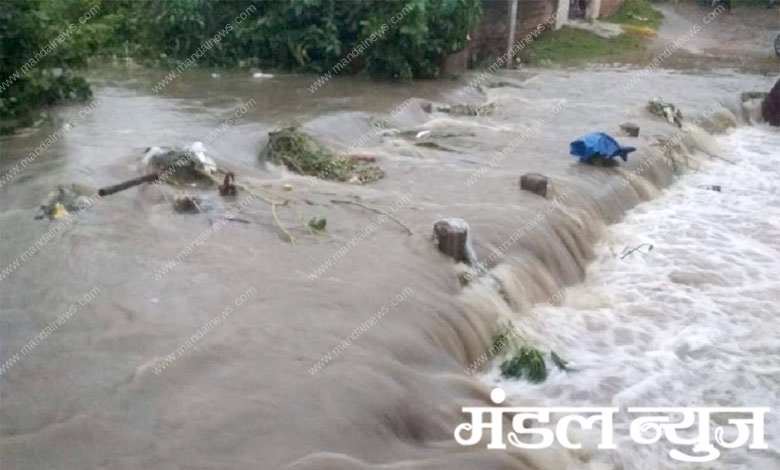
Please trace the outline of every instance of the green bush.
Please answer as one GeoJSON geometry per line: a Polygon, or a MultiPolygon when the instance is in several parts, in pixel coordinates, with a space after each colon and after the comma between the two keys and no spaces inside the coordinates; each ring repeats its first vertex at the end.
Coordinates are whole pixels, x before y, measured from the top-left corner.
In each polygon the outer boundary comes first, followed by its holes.
{"type": "MultiPolygon", "coordinates": [[[[191,56],[206,40],[229,26],[230,32],[199,59],[201,65],[231,66],[244,61],[264,67],[319,72],[330,69],[360,44],[371,44],[346,67],[351,72],[367,71],[371,76],[402,78],[437,76],[440,59],[465,47],[469,30],[476,26],[481,16],[481,0],[236,0],[226,2],[212,0],[156,0],[146,9],[125,10],[125,15],[148,11],[147,31],[134,31],[128,26],[123,29],[128,34],[135,34],[136,42],[156,45],[145,53],[153,58],[162,54],[180,59],[191,56]],[[250,17],[239,23],[235,21],[236,16],[251,7],[250,17]],[[375,42],[369,40],[377,31],[384,31],[375,42]],[[397,23],[391,21],[398,14],[397,23]]],[[[108,15],[113,15],[116,10],[109,8],[108,15]]]]}
{"type": "Polygon", "coordinates": [[[70,72],[70,67],[82,64],[98,44],[87,28],[78,22],[78,18],[94,4],[84,0],[74,0],[70,2],[56,2],[49,0],[7,0],[0,11],[0,87],[0,117],[3,121],[2,131],[6,132],[18,126],[31,124],[40,109],[65,100],[82,100],[92,95],[86,80],[70,72]]]}

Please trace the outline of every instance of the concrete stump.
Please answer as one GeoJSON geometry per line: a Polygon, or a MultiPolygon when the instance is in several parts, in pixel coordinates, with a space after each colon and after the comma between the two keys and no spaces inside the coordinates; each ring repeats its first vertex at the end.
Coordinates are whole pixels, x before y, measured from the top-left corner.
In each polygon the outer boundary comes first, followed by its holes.
{"type": "Polygon", "coordinates": [[[620,130],[628,136],[634,137],[638,137],[640,128],[637,124],[630,122],[625,122],[620,125],[620,130]]]}
{"type": "Polygon", "coordinates": [[[459,262],[463,262],[471,265],[474,261],[468,238],[469,225],[464,219],[451,218],[453,219],[442,219],[435,222],[433,228],[434,238],[438,246],[439,251],[459,262]]]}
{"type": "Polygon", "coordinates": [[[543,175],[536,173],[528,173],[520,176],[520,189],[532,192],[546,198],[548,178],[543,175]]]}

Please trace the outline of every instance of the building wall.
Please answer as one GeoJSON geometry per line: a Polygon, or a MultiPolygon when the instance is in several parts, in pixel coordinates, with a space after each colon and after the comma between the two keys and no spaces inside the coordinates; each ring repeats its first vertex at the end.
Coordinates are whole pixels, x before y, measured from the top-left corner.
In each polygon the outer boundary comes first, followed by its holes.
{"type": "MultiPolygon", "coordinates": [[[[475,30],[470,34],[471,40],[464,50],[447,58],[442,65],[443,73],[465,69],[469,61],[491,61],[507,52],[509,26],[510,0],[484,0],[483,9],[483,19],[475,30]]],[[[567,22],[569,0],[518,0],[515,42],[519,41],[534,30],[541,24],[545,26],[543,34],[547,34],[567,22]],[[553,13],[558,13],[557,20],[553,19],[553,13]]],[[[598,12],[600,16],[607,16],[613,14],[621,7],[624,0],[590,0],[588,4],[593,13],[598,12]]],[[[517,54],[522,57],[524,50],[517,54]]]]}

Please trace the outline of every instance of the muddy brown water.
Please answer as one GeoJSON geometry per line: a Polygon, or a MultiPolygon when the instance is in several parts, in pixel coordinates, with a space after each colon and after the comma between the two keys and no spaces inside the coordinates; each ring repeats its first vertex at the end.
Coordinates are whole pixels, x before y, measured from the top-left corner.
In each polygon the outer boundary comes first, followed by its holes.
{"type": "Polygon", "coordinates": [[[188,72],[157,94],[151,88],[166,72],[119,68],[93,72],[99,106],[80,120],[81,105],[61,108],[53,125],[2,141],[2,175],[71,117],[79,122],[42,155],[1,188],[2,269],[15,261],[57,223],[32,219],[38,202],[57,184],[73,182],[98,187],[135,176],[142,151],[150,145],[182,145],[204,138],[252,98],[258,104],[207,147],[216,160],[265,190],[295,198],[302,218],[327,217],[327,235],[309,236],[286,207],[279,210],[282,221],[302,243],[294,246],[281,240],[268,205],[256,199],[239,214],[250,224],[227,223],[162,276],[153,277],[234,204],[209,195],[216,211],[206,215],[175,215],[169,198],[177,189],[143,186],[100,200],[0,281],[2,360],[10,359],[73,305],[74,313],[1,375],[0,448],[4,468],[310,469],[377,468],[577,468],[577,458],[560,451],[500,452],[457,446],[452,432],[463,419],[460,407],[488,403],[489,387],[462,371],[488,348],[504,300],[485,285],[461,290],[452,261],[437,253],[430,237],[433,220],[458,216],[470,222],[477,259],[482,260],[541,212],[547,216],[499,258],[516,281],[511,300],[517,313],[549,298],[562,286],[581,282],[594,245],[605,227],[673,181],[669,169],[656,164],[632,185],[620,185],[627,172],[652,153],[657,136],[671,136],[675,129],[643,111],[648,98],[659,94],[693,117],[719,99],[733,108],[740,91],[770,89],[772,77],[723,71],[701,74],[655,71],[627,92],[621,90],[632,70],[606,67],[577,70],[534,70],[511,74],[522,86],[488,89],[488,97],[464,90],[465,81],[384,84],[349,78],[334,79],[314,94],[307,89],[314,77],[291,75],[259,80],[242,73],[188,72]],[[389,131],[365,144],[358,153],[375,156],[387,174],[381,181],[365,186],[318,182],[259,164],[256,156],[271,128],[294,121],[343,149],[370,130],[370,117],[387,117],[409,97],[412,103],[386,128],[450,133],[436,141],[451,151],[414,146],[414,138],[389,131]],[[582,167],[568,153],[568,142],[596,129],[612,133],[627,119],[641,125],[640,137],[619,139],[639,149],[624,167],[613,169],[582,167]],[[419,105],[427,100],[480,103],[487,98],[496,102],[496,113],[483,117],[426,114],[419,105]],[[562,208],[547,212],[550,201],[518,190],[518,175],[533,171],[550,176],[554,195],[567,195],[562,208]],[[391,212],[413,230],[411,237],[389,219],[352,246],[349,241],[378,217],[374,212],[329,201],[351,197],[391,212]],[[547,122],[469,186],[464,182],[539,118],[547,122]],[[158,365],[229,306],[232,311],[162,370],[158,365]],[[318,372],[311,369],[362,325],[372,325],[318,372]],[[315,278],[310,275],[346,246],[350,248],[315,278]],[[293,184],[292,192],[282,192],[282,183],[293,184]]]}

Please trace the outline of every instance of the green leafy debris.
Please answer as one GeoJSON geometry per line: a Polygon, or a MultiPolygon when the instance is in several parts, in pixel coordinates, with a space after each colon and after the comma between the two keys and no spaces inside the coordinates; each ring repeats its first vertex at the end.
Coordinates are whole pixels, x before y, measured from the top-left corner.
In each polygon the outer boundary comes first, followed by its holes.
{"type": "Polygon", "coordinates": [[[308,223],[308,225],[312,230],[317,231],[324,231],[326,227],[327,220],[323,217],[313,217],[308,223]]]}
{"type": "Polygon", "coordinates": [[[348,181],[361,184],[378,180],[384,176],[384,172],[378,166],[365,162],[359,158],[343,155],[339,156],[296,127],[288,127],[275,131],[269,132],[269,140],[261,154],[261,158],[276,164],[282,164],[292,171],[300,174],[338,181],[348,181]]]}
{"type": "Polygon", "coordinates": [[[537,349],[526,346],[522,346],[513,357],[504,361],[500,366],[502,376],[506,378],[524,378],[533,383],[538,383],[542,382],[546,379],[548,374],[542,353],[537,349]]]}

